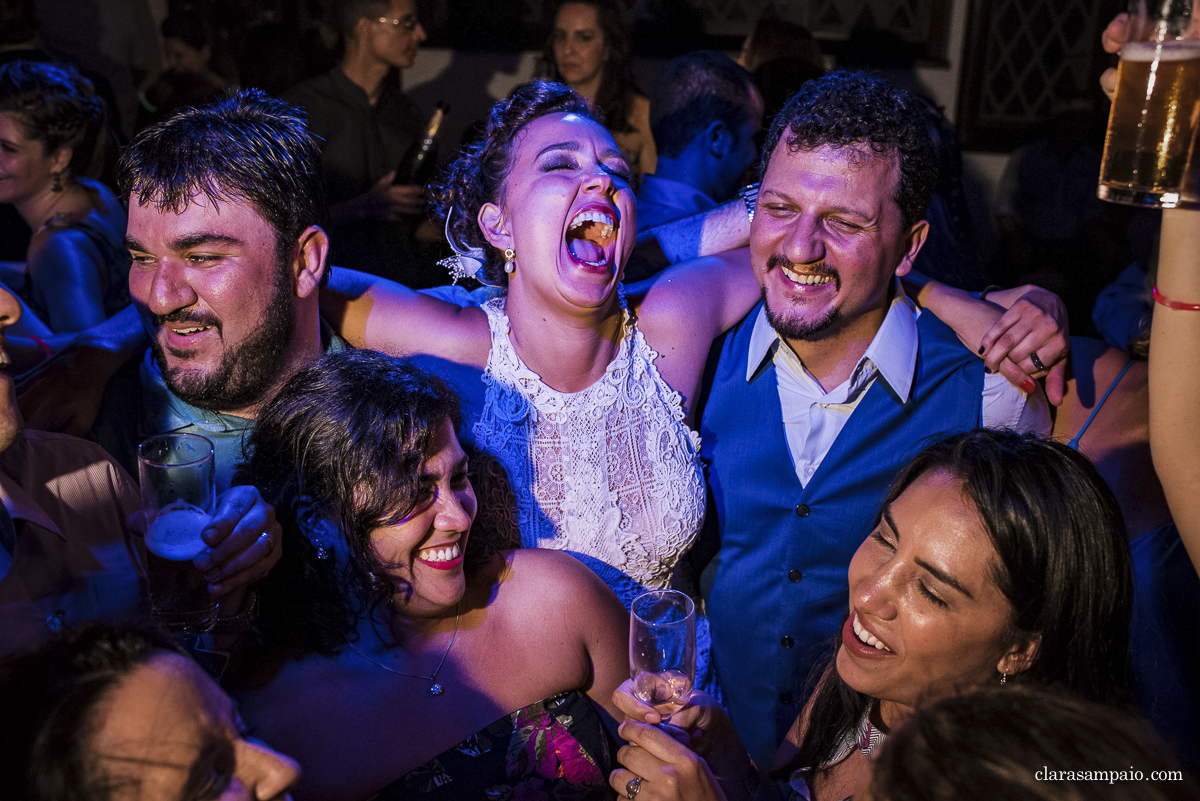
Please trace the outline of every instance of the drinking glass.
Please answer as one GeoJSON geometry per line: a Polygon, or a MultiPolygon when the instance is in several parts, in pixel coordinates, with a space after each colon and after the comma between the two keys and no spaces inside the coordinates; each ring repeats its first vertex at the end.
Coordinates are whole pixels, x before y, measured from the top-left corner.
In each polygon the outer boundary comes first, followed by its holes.
{"type": "Polygon", "coordinates": [[[215,506],[214,451],[212,441],[199,435],[174,433],[155,436],[144,441],[138,448],[138,457],[142,504],[146,519],[144,570],[147,580],[152,617],[174,631],[205,632],[213,627],[217,615],[216,599],[208,591],[208,582],[191,561],[207,547],[200,536],[215,506]]]}
{"type": "Polygon", "coordinates": [[[631,606],[630,644],[629,648],[631,676],[635,695],[658,711],[664,723],[685,706],[692,689],[695,677],[696,634],[694,604],[686,594],[673,590],[654,590],[638,596],[631,606]]]}
{"type": "Polygon", "coordinates": [[[1109,119],[1098,191],[1100,199],[1144,207],[1171,208],[1180,204],[1187,170],[1199,168],[1194,158],[1188,167],[1189,154],[1195,147],[1197,116],[1200,111],[1200,38],[1187,38],[1194,0],[1131,0],[1129,7],[1129,39],[1121,46],[1118,79],[1109,119]]]}

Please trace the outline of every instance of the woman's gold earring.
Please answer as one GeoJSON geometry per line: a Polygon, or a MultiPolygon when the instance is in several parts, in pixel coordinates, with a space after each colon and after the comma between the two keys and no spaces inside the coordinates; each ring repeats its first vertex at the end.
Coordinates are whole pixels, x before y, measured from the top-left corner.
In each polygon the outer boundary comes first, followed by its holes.
{"type": "Polygon", "coordinates": [[[515,271],[515,252],[513,248],[509,248],[504,251],[505,262],[504,271],[510,275],[515,271]]]}
{"type": "Polygon", "coordinates": [[[1005,670],[1002,674],[1000,682],[1000,685],[1003,686],[1006,684],[1007,678],[1007,670],[1005,670]]]}

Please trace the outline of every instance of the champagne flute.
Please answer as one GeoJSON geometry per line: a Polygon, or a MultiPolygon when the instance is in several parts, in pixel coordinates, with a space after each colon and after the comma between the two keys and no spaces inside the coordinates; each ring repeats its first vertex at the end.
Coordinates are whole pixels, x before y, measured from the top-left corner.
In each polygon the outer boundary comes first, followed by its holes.
{"type": "Polygon", "coordinates": [[[671,716],[685,706],[693,686],[695,675],[696,635],[694,603],[686,594],[673,590],[654,590],[638,596],[631,606],[630,647],[630,671],[635,695],[660,713],[663,723],[669,722],[671,716]]]}

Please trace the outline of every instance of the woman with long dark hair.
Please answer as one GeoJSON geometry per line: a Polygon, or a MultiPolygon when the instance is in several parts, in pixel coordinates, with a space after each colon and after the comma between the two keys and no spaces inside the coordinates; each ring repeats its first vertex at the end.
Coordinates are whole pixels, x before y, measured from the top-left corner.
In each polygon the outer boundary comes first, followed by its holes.
{"type": "Polygon", "coordinates": [[[238,480],[252,483],[274,502],[286,535],[280,565],[259,587],[258,639],[246,645],[231,684],[243,715],[257,734],[296,758],[305,769],[296,797],[328,799],[479,799],[492,793],[507,797],[597,799],[609,797],[605,780],[610,755],[604,719],[616,710],[610,698],[627,670],[627,616],[615,596],[589,571],[570,556],[541,550],[516,550],[493,530],[475,524],[478,505],[470,476],[474,464],[458,441],[458,400],[441,380],[404,362],[369,350],[349,350],[326,356],[297,373],[261,411],[238,480]]]}
{"type": "MultiPolygon", "coordinates": [[[[775,777],[789,779],[795,792],[808,799],[841,799],[859,791],[867,777],[872,753],[889,731],[922,705],[978,686],[1024,684],[1060,687],[1099,703],[1125,702],[1129,688],[1128,642],[1132,587],[1130,558],[1120,511],[1112,494],[1088,460],[1066,445],[1028,435],[980,429],[944,438],[928,446],[901,470],[883,506],[875,529],[858,549],[849,567],[850,606],[829,658],[810,675],[812,694],[776,757],[775,777]]],[[[696,748],[708,758],[712,773],[682,746],[675,748],[640,723],[626,723],[621,733],[639,746],[621,751],[622,770],[613,772],[610,783],[618,789],[662,784],[666,763],[691,764],[696,785],[678,788],[683,799],[717,792],[713,773],[727,790],[755,773],[723,712],[700,696],[687,724],[706,732],[696,748]]],[[[617,700],[635,720],[658,722],[653,711],[622,690],[617,700]]]]}

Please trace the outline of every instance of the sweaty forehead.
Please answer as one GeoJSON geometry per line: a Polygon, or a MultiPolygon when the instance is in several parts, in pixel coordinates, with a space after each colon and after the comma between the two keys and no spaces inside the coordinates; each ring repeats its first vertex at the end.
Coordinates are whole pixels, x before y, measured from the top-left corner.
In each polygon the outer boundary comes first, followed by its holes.
{"type": "Polygon", "coordinates": [[[842,184],[846,192],[863,200],[888,200],[891,207],[896,208],[895,197],[899,187],[900,174],[898,158],[892,153],[877,153],[866,144],[834,145],[821,145],[814,148],[791,146],[784,135],[773,151],[763,178],[763,190],[772,189],[784,193],[799,189],[802,178],[821,185],[820,177],[830,177],[827,187],[835,183],[842,184]]]}

